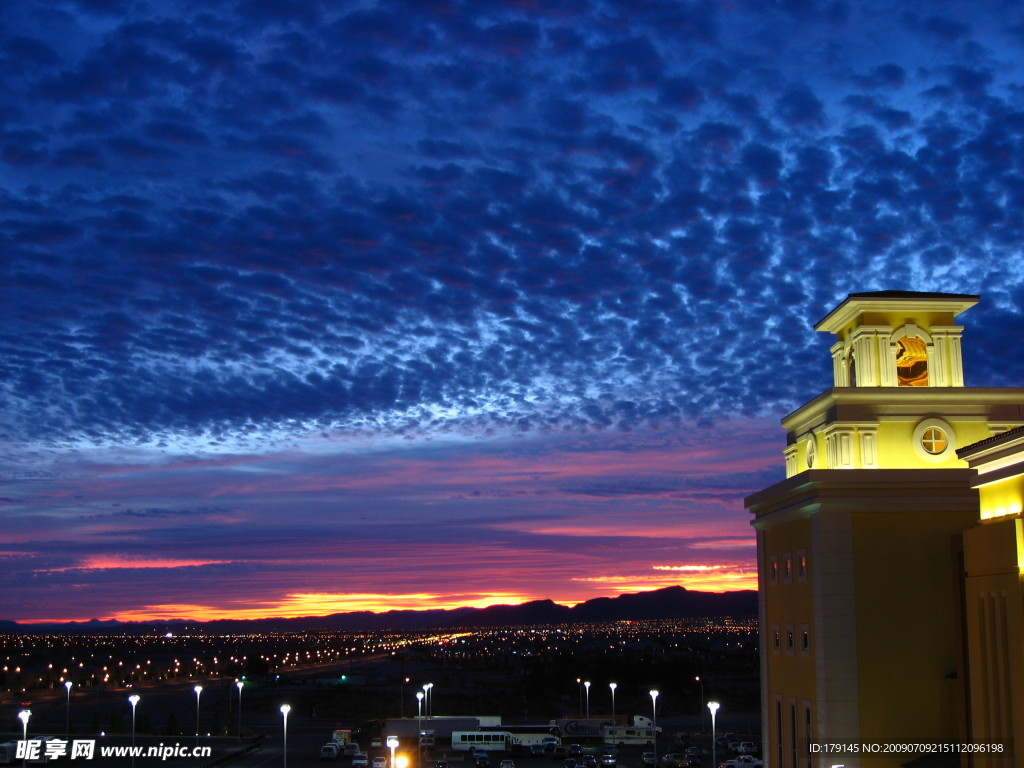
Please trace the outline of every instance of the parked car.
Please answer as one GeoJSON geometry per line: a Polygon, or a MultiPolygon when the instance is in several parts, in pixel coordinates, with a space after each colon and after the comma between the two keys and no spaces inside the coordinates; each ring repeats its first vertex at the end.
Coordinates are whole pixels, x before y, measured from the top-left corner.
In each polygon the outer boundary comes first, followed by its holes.
{"type": "Polygon", "coordinates": [[[515,768],[515,764],[513,760],[505,758],[507,759],[502,759],[499,765],[499,768],[515,768]]]}
{"type": "Polygon", "coordinates": [[[383,747],[383,742],[381,738],[373,738],[371,741],[371,748],[379,748],[383,747]]]}
{"type": "Polygon", "coordinates": [[[563,768],[577,768],[577,762],[575,758],[566,758],[563,762],[563,768]]]}
{"type": "Polygon", "coordinates": [[[547,750],[548,745],[540,744],[534,744],[530,746],[530,754],[535,756],[539,756],[544,755],[547,750]]]}
{"type": "Polygon", "coordinates": [[[370,762],[366,753],[356,753],[352,758],[351,764],[353,768],[367,768],[370,762]]]}
{"type": "Polygon", "coordinates": [[[582,746],[579,744],[569,744],[568,751],[570,756],[581,756],[583,753],[582,746]]]}
{"type": "Polygon", "coordinates": [[[386,768],[387,762],[386,757],[382,756],[375,756],[372,761],[372,768],[386,768]]]}
{"type": "Polygon", "coordinates": [[[641,763],[642,765],[649,768],[655,766],[656,762],[656,758],[654,752],[645,752],[642,754],[641,763]]]}
{"type": "Polygon", "coordinates": [[[730,760],[720,763],[719,768],[763,768],[764,764],[763,761],[748,755],[741,755],[730,760]]]}
{"type": "Polygon", "coordinates": [[[666,753],[660,758],[659,763],[665,768],[685,768],[688,762],[688,759],[684,753],[666,753]]]}
{"type": "Polygon", "coordinates": [[[474,753],[474,760],[477,768],[489,768],[490,764],[490,759],[487,752],[478,751],[474,753]]]}
{"type": "Polygon", "coordinates": [[[449,768],[449,764],[447,760],[437,760],[434,765],[434,768],[449,768]]]}
{"type": "Polygon", "coordinates": [[[320,758],[332,760],[337,758],[339,754],[338,744],[330,742],[321,747],[320,754],[320,758]]]}
{"type": "Polygon", "coordinates": [[[603,768],[616,768],[617,763],[617,759],[616,755],[609,753],[602,755],[600,763],[603,768]]]}
{"type": "Polygon", "coordinates": [[[740,742],[736,750],[738,753],[748,755],[755,755],[760,751],[758,747],[754,742],[748,741],[740,742]]]}
{"type": "Polygon", "coordinates": [[[586,768],[597,768],[598,762],[597,757],[592,754],[586,754],[582,756],[582,765],[586,768]]]}
{"type": "Polygon", "coordinates": [[[563,745],[554,745],[551,751],[552,757],[556,759],[564,759],[568,754],[568,748],[563,745]]]}

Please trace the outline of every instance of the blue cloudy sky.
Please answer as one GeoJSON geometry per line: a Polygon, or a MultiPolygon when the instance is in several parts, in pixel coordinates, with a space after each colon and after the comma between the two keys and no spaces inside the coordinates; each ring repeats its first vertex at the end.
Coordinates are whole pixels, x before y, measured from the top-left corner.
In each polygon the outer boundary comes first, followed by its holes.
{"type": "Polygon", "coordinates": [[[313,0],[11,0],[0,4],[0,504],[2,522],[0,619],[318,614],[367,607],[436,607],[549,597],[562,603],[679,583],[697,589],[754,587],[754,547],[742,497],[782,477],[780,416],[830,385],[829,341],[811,326],[849,292],[890,289],[981,294],[982,303],[964,317],[968,384],[1019,385],[1024,379],[1022,264],[1024,184],[1024,8],[1021,2],[570,0],[317,2],[313,0]]]}

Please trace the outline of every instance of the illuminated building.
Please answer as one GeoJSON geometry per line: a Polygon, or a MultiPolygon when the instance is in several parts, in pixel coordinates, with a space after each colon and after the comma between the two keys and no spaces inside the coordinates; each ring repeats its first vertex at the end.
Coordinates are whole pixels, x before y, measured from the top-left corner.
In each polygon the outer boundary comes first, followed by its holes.
{"type": "MultiPolygon", "coordinates": [[[[1009,742],[1024,750],[1024,513],[1024,428],[1017,428],[962,449],[957,453],[978,473],[973,483],[980,496],[980,521],[963,533],[965,626],[967,638],[969,691],[967,715],[972,738],[1009,742]]],[[[1018,753],[1013,761],[978,763],[985,766],[1020,765],[1024,760],[1024,754],[1018,753]]]]}
{"type": "MultiPolygon", "coordinates": [[[[972,697],[968,687],[976,651],[966,651],[977,638],[963,635],[965,608],[962,573],[965,554],[977,550],[986,563],[985,547],[986,521],[979,525],[979,495],[974,471],[955,449],[988,440],[1024,424],[1024,389],[965,387],[957,316],[976,304],[977,296],[903,292],[853,293],[814,327],[837,337],[832,352],[834,386],[784,418],[786,479],[746,499],[759,546],[763,758],[770,768],[834,766],[883,768],[907,764],[916,756],[811,756],[805,745],[839,740],[915,742],[925,739],[953,742],[971,736],[972,697]]],[[[1010,654],[1021,667],[1019,561],[1015,584],[1016,636],[1010,654]]],[[[993,575],[981,565],[974,579],[1002,578],[1002,590],[1015,578],[1009,571],[993,575]]],[[[978,581],[978,590],[997,589],[978,581]]]]}

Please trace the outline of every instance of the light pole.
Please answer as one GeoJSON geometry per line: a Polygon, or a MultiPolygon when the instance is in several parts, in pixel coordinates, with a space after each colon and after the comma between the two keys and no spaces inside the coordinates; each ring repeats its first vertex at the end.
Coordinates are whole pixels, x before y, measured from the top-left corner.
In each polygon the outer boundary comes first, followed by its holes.
{"type": "Polygon", "coordinates": [[[238,737],[240,741],[241,739],[242,694],[244,683],[244,681],[238,680],[236,684],[238,691],[239,698],[238,711],[238,737]]]}
{"type": "Polygon", "coordinates": [[[613,721],[615,717],[615,692],[618,684],[612,681],[609,685],[611,693],[612,715],[613,721]]]}
{"type": "Polygon", "coordinates": [[[713,758],[712,763],[713,767],[717,765],[716,752],[717,744],[715,738],[715,730],[716,714],[720,706],[717,701],[709,701],[707,706],[711,713],[712,733],[712,752],[713,758]]]}
{"type": "Polygon", "coordinates": [[[656,765],[657,759],[657,744],[656,703],[659,691],[653,688],[650,692],[652,703],[652,720],[653,742],[653,749],[656,765]]]}
{"type": "Polygon", "coordinates": [[[386,738],[386,745],[390,751],[391,756],[390,765],[391,768],[396,768],[395,755],[395,751],[399,744],[398,736],[391,735],[386,738]]]}
{"type": "MultiPolygon", "coordinates": [[[[23,742],[27,742],[27,726],[31,715],[31,711],[26,709],[19,712],[18,717],[23,722],[23,742]]],[[[23,755],[27,755],[27,744],[23,744],[23,755]]],[[[23,757],[23,767],[27,761],[27,757],[23,757]]]]}
{"type": "MultiPolygon", "coordinates": [[[[700,684],[701,694],[700,700],[703,704],[704,700],[704,689],[703,682],[700,676],[696,676],[695,680],[700,684]]],[[[703,733],[705,728],[705,719],[704,710],[703,706],[700,707],[701,715],[701,733],[703,733]]]]}
{"type": "Polygon", "coordinates": [[[404,702],[405,700],[404,695],[405,685],[410,682],[410,678],[404,677],[401,683],[400,688],[400,718],[404,720],[404,702]]]}
{"type": "Polygon", "coordinates": [[[417,765],[422,764],[422,710],[423,702],[425,695],[421,690],[416,693],[417,705],[417,765]]]}
{"type": "Polygon", "coordinates": [[[67,691],[67,705],[66,728],[66,739],[68,739],[70,731],[70,697],[73,684],[71,681],[67,681],[63,684],[67,691]]]}
{"type": "Polygon", "coordinates": [[[427,695],[426,700],[427,716],[429,720],[433,714],[433,696],[432,691],[434,684],[429,682],[425,687],[427,695]]]}
{"type": "Polygon", "coordinates": [[[132,707],[132,765],[134,768],[135,760],[135,749],[134,751],[135,744],[136,722],[136,707],[140,699],[140,695],[134,694],[128,697],[128,700],[132,707]]]}
{"type": "Polygon", "coordinates": [[[196,685],[193,689],[196,695],[196,746],[198,749],[199,739],[199,709],[200,695],[203,689],[202,685],[196,685]]]}
{"type": "Polygon", "coordinates": [[[283,767],[287,768],[287,724],[288,714],[290,711],[290,705],[285,704],[280,707],[280,710],[283,716],[283,767]]]}
{"type": "Polygon", "coordinates": [[[586,696],[586,718],[590,719],[589,718],[589,693],[591,682],[589,681],[584,681],[584,685],[586,696]]]}

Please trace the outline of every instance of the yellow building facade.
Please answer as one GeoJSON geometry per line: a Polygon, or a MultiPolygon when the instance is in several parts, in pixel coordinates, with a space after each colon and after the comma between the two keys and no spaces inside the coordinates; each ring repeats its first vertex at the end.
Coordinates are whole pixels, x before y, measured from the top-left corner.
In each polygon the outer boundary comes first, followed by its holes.
{"type": "Polygon", "coordinates": [[[1017,428],[957,451],[976,473],[973,484],[980,494],[980,521],[964,532],[964,577],[965,633],[967,637],[969,694],[966,713],[972,737],[1019,745],[1021,752],[976,762],[980,765],[1002,768],[1024,765],[1024,513],[1024,428],[1017,428]]]}
{"type": "Polygon", "coordinates": [[[832,335],[833,387],[782,420],[787,435],[785,480],[746,499],[757,535],[760,583],[763,757],[770,767],[901,766],[918,757],[809,753],[808,743],[955,741],[971,732],[962,570],[965,556],[962,532],[979,524],[979,496],[975,471],[956,450],[1024,426],[1024,389],[968,388],[964,383],[959,316],[979,301],[977,296],[899,292],[852,294],[815,326],[832,335]]]}

